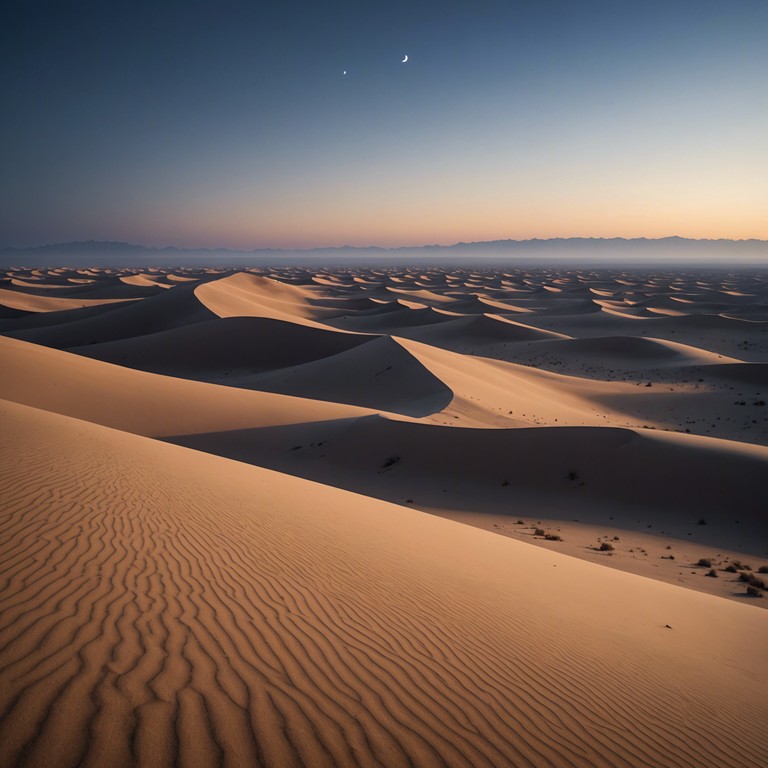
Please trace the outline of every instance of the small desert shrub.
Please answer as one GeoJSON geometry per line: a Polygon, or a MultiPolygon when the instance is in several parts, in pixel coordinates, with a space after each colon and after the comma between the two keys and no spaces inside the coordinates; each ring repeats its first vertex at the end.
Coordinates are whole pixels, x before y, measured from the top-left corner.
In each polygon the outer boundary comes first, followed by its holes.
{"type": "Polygon", "coordinates": [[[517,520],[516,525],[525,525],[525,522],[522,520],[517,520]]]}
{"type": "Polygon", "coordinates": [[[766,582],[762,579],[750,573],[741,573],[739,577],[739,581],[742,582],[747,583],[754,587],[764,590],[768,589],[766,582]]]}
{"type": "Polygon", "coordinates": [[[762,566],[758,568],[758,573],[764,574],[768,574],[768,566],[762,566]]]}
{"type": "Polygon", "coordinates": [[[752,586],[747,586],[746,593],[748,596],[760,598],[763,597],[762,593],[756,588],[752,586]]]}
{"type": "Polygon", "coordinates": [[[534,531],[534,535],[537,536],[542,536],[542,537],[546,535],[545,530],[540,528],[536,528],[534,531]]]}
{"type": "Polygon", "coordinates": [[[731,564],[727,566],[724,570],[727,572],[732,573],[736,573],[738,572],[737,567],[731,564]]]}
{"type": "Polygon", "coordinates": [[[547,540],[554,541],[563,541],[562,537],[560,535],[551,533],[548,533],[543,537],[547,540]]]}
{"type": "Polygon", "coordinates": [[[711,559],[707,558],[700,558],[696,564],[697,566],[710,568],[712,567],[712,563],[711,559]]]}
{"type": "Polygon", "coordinates": [[[620,539],[620,537],[618,536],[613,536],[613,541],[619,541],[620,539]]]}
{"type": "Polygon", "coordinates": [[[752,570],[751,566],[740,561],[736,560],[734,560],[732,564],[739,570],[752,570]]]}
{"type": "Polygon", "coordinates": [[[604,542],[600,545],[599,550],[602,551],[612,551],[614,550],[614,546],[608,542],[604,542]]]}
{"type": "Polygon", "coordinates": [[[718,578],[718,574],[714,568],[711,568],[705,575],[709,577],[716,578],[718,578]]]}

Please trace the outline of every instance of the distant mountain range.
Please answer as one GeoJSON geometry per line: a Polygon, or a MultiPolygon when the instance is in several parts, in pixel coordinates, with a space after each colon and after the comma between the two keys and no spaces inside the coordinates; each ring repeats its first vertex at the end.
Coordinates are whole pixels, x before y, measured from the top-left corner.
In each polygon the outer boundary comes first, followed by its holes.
{"type": "Polygon", "coordinates": [[[418,262],[441,263],[538,263],[571,262],[604,264],[614,262],[639,264],[692,263],[768,266],[768,240],[695,239],[668,237],[655,239],[641,238],[565,238],[491,241],[393,248],[344,246],[333,248],[244,250],[164,247],[157,248],[112,241],[85,241],[53,244],[34,247],[0,249],[0,263],[4,266],[109,266],[134,267],[198,265],[240,266],[363,262],[373,264],[418,262]]]}

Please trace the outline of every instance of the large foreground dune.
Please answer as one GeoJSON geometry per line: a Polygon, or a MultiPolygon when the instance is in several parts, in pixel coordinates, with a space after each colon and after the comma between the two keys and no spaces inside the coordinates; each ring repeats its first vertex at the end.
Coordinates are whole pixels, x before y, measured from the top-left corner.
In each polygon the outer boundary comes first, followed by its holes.
{"type": "Polygon", "coordinates": [[[768,761],[768,728],[763,680],[768,613],[584,562],[390,504],[23,406],[2,403],[2,478],[4,508],[0,760],[5,765],[324,765],[551,765],[759,766],[768,761]]]}
{"type": "Polygon", "coordinates": [[[764,499],[768,464],[768,276],[764,272],[516,269],[357,268],[313,270],[285,267],[261,270],[11,269],[0,281],[0,766],[646,766],[768,766],[768,516],[764,499]]]}

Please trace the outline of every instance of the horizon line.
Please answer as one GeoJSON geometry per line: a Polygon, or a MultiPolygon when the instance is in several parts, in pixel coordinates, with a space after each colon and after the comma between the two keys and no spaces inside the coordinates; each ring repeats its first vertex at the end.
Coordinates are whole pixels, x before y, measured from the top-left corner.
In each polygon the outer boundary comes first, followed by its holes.
{"type": "Polygon", "coordinates": [[[118,245],[149,250],[223,251],[237,253],[252,253],[260,251],[295,252],[308,252],[320,250],[342,250],[349,249],[393,251],[400,250],[417,250],[429,248],[452,248],[460,246],[483,245],[498,243],[519,243],[577,241],[615,241],[630,242],[634,241],[655,242],[674,240],[694,242],[767,243],[768,239],[755,237],[737,238],[686,237],[678,235],[668,235],[659,237],[591,236],[572,235],[568,236],[517,238],[499,238],[488,240],[466,241],[462,240],[450,243],[428,243],[420,245],[352,245],[348,243],[339,245],[285,246],[257,246],[250,248],[199,245],[195,246],[163,245],[149,245],[121,240],[90,239],[52,242],[35,245],[13,246],[1,246],[0,251],[19,251],[79,245],[118,245]]]}

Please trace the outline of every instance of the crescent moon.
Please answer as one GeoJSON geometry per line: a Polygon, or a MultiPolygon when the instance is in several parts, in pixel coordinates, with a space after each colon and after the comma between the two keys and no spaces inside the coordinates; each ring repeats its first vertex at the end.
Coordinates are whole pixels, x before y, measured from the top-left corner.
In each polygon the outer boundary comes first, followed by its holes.
{"type": "Polygon", "coordinates": [[[404,58],[401,62],[401,63],[405,63],[407,62],[409,58],[407,54],[406,55],[405,53],[404,58]]]}

